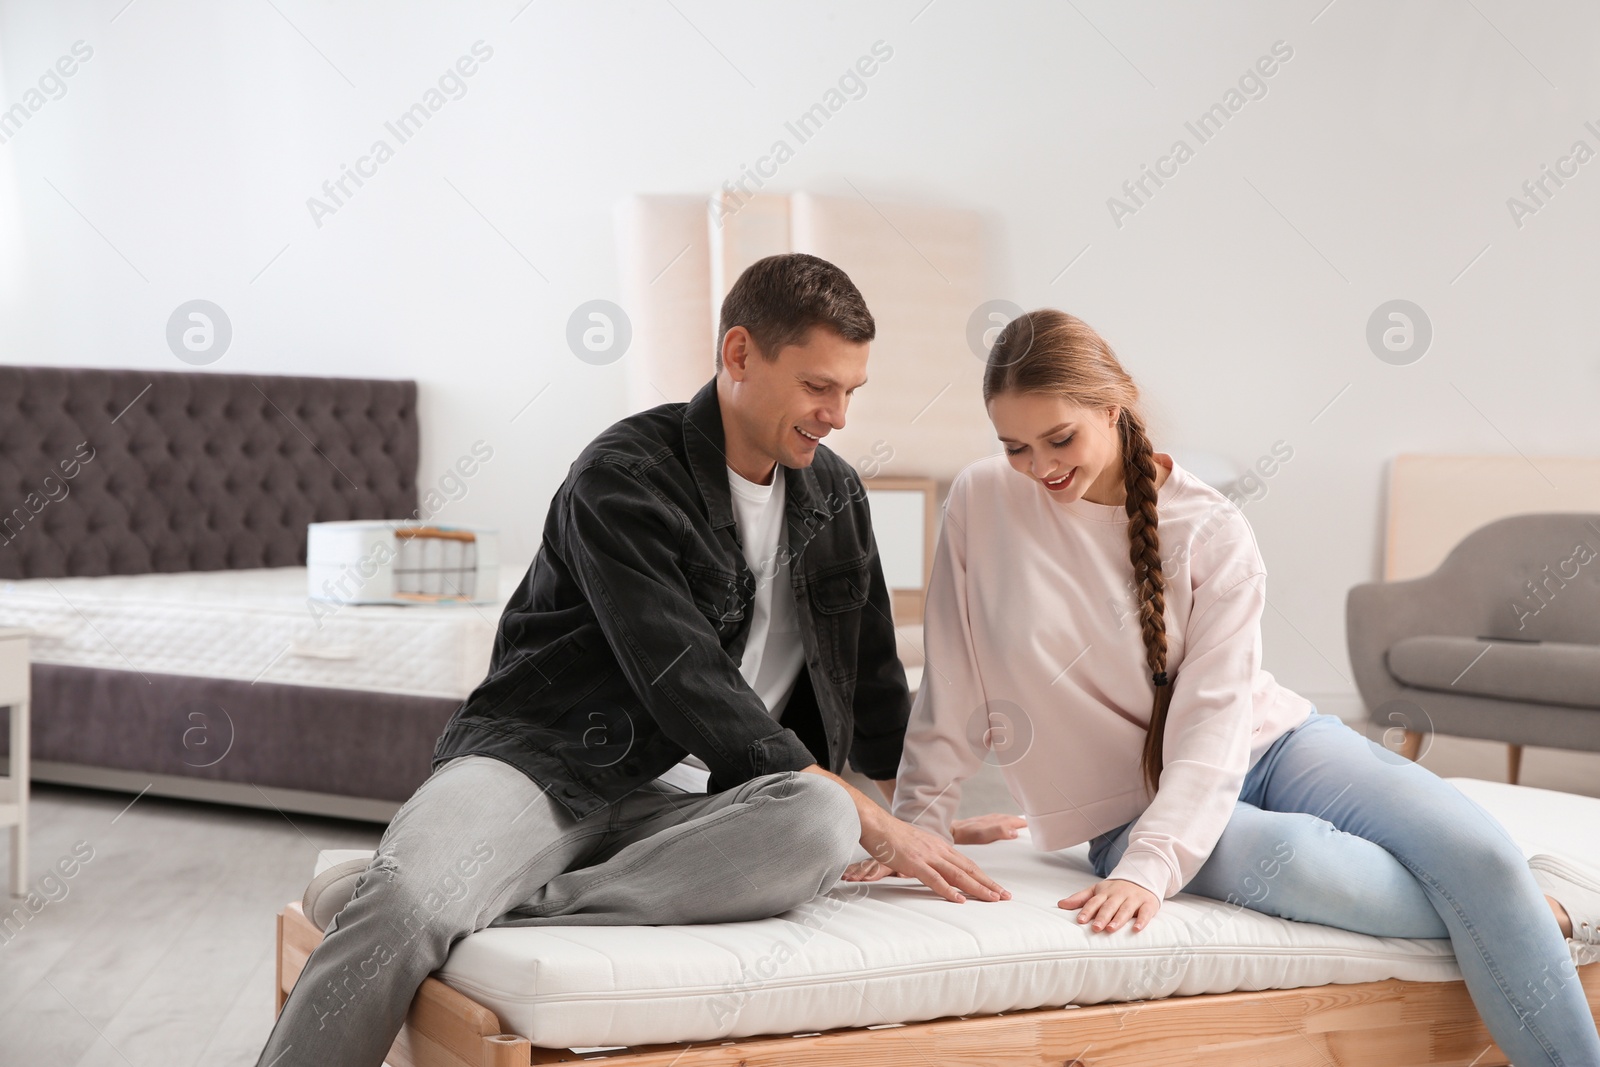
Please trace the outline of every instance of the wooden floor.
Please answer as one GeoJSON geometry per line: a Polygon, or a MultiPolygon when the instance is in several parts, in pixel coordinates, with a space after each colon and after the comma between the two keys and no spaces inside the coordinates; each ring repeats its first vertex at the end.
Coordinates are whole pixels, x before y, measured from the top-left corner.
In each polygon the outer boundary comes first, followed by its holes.
{"type": "Polygon", "coordinates": [[[176,1067],[201,1063],[223,1067],[254,1064],[273,1021],[275,911],[302,893],[320,848],[376,847],[381,826],[239,809],[144,797],[135,801],[128,795],[36,785],[31,820],[30,886],[80,841],[93,847],[93,857],[9,943],[0,943],[0,1067],[176,1067]]]}
{"type": "MultiPolygon", "coordinates": [[[[319,848],[374,848],[381,826],[145,797],[131,803],[131,796],[40,785],[35,794],[30,862],[33,883],[81,840],[94,847],[94,856],[8,944],[0,934],[0,1067],[178,1067],[201,1063],[213,1067],[253,1065],[272,1024],[274,966],[272,953],[276,912],[303,892],[319,848]]],[[[1600,757],[1530,749],[1524,759],[1523,784],[1575,791],[1600,789],[1600,757]]],[[[1439,737],[1421,760],[1437,773],[1504,780],[1504,747],[1439,737]]],[[[963,791],[961,814],[1015,809],[996,771],[988,766],[963,791]]]]}

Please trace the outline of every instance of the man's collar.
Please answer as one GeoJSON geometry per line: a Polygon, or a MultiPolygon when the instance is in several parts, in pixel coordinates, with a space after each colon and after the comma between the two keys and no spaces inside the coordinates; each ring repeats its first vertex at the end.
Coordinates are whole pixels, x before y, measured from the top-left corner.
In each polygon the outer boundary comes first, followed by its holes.
{"type": "Polygon", "coordinates": [[[727,472],[728,466],[725,450],[725,438],[717,388],[717,378],[713,377],[686,405],[683,415],[684,439],[689,468],[707,508],[709,519],[714,529],[735,524],[727,472]]]}
{"type": "Polygon", "coordinates": [[[822,507],[822,494],[819,490],[814,461],[812,465],[805,468],[782,468],[786,479],[786,509],[803,517],[822,507]]]}
{"type": "MultiPolygon", "coordinates": [[[[683,415],[685,447],[689,468],[707,508],[708,517],[714,529],[735,524],[727,471],[729,467],[726,455],[725,435],[717,388],[717,378],[713,377],[686,405],[683,415]]],[[[821,505],[821,495],[818,490],[815,473],[811,468],[797,469],[782,467],[787,499],[786,510],[794,509],[802,515],[821,505]]]]}

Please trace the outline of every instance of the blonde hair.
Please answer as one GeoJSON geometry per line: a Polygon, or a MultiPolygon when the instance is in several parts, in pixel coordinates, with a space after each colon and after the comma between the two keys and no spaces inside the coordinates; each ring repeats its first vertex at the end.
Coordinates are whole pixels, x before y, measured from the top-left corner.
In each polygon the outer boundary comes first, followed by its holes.
{"type": "Polygon", "coordinates": [[[1095,411],[1120,406],[1117,426],[1127,494],[1125,508],[1129,518],[1129,554],[1133,569],[1140,625],[1154,691],[1152,710],[1141,761],[1142,780],[1152,796],[1156,791],[1163,762],[1162,741],[1173,688],[1167,675],[1167,645],[1164,577],[1161,567],[1157,509],[1156,466],[1138,402],[1139,390],[1104,339],[1088,324],[1065,312],[1046,308],[1017,317],[999,333],[989,353],[983,381],[983,396],[986,406],[995,396],[1008,393],[1047,394],[1095,411]]]}

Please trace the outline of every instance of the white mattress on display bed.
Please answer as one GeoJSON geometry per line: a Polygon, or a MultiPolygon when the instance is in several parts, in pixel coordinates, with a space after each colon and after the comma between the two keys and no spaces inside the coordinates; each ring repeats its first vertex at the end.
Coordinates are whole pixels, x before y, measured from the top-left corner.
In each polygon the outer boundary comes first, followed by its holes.
{"type": "Polygon", "coordinates": [[[526,570],[501,567],[499,597],[494,603],[468,604],[360,605],[318,601],[315,609],[308,603],[305,567],[0,581],[0,624],[31,629],[30,655],[38,663],[266,682],[462,699],[485,677],[500,613],[526,570]]]}
{"type": "MultiPolygon", "coordinates": [[[[963,849],[1014,893],[1011,902],[951,904],[902,878],[867,885],[844,883],[800,908],[765,921],[691,926],[491,927],[460,940],[437,976],[456,990],[495,1011],[506,1029],[545,1047],[581,1049],[792,1034],[1025,1010],[1201,994],[1383,981],[1452,981],[1461,979],[1449,941],[1384,938],[1276,918],[1182,892],[1164,903],[1157,920],[1141,932],[1090,933],[1055,902],[1096,881],[1084,846],[1043,854],[1021,839],[963,849]]],[[[1449,780],[1499,819],[1526,853],[1555,851],[1592,864],[1600,854],[1600,799],[1465,778],[1449,780]]],[[[329,852],[320,855],[317,870],[363,852],[329,852]]],[[[1577,964],[1595,962],[1595,955],[1569,941],[1577,964]]]]}

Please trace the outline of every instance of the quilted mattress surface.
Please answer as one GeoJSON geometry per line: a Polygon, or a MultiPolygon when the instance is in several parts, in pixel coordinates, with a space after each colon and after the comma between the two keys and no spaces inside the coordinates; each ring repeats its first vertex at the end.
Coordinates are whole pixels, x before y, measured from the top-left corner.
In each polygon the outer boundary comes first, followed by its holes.
{"type": "MultiPolygon", "coordinates": [[[[692,926],[488,928],[457,942],[439,978],[497,1013],[506,1029],[545,1047],[588,1048],[799,1033],[1039,1008],[1391,979],[1447,981],[1461,978],[1448,941],[1380,938],[1318,925],[1283,920],[1189,894],[1173,896],[1146,930],[1091,934],[1054,903],[1095,881],[1084,846],[1042,854],[1020,839],[964,849],[1014,893],[1011,902],[950,904],[905,880],[841,884],[806,905],[767,921],[692,926]]],[[[1594,864],[1600,853],[1600,799],[1469,779],[1449,779],[1499,819],[1527,854],[1553,850],[1594,864]]],[[[323,853],[318,868],[351,853],[323,853]]],[[[1572,946],[1576,963],[1595,962],[1579,948],[1572,946]]]]}
{"type": "Polygon", "coordinates": [[[0,581],[0,625],[29,627],[31,660],[43,663],[464,699],[486,674],[498,618],[524,572],[502,567],[500,596],[494,604],[343,605],[329,601],[308,602],[305,567],[0,581]]]}

